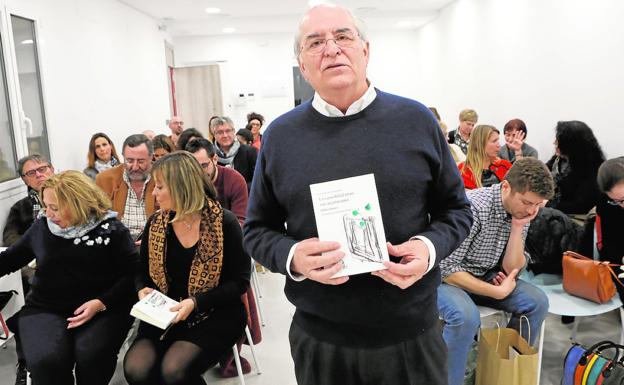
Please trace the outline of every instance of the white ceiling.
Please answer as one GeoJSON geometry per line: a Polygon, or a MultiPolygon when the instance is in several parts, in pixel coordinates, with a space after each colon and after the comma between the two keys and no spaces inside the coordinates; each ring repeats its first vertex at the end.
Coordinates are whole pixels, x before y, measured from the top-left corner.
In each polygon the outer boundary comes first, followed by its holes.
{"type": "MultiPolygon", "coordinates": [[[[118,0],[121,2],[159,21],[172,37],[189,36],[222,35],[224,28],[236,28],[235,34],[279,33],[284,32],[294,33],[296,27],[308,4],[307,0],[139,0],[118,0]],[[216,7],[222,9],[220,14],[212,15],[205,12],[207,7],[216,7]]],[[[436,18],[440,10],[456,0],[344,0],[336,3],[349,7],[358,16],[364,19],[369,29],[375,30],[402,29],[415,29],[436,18]]]]}

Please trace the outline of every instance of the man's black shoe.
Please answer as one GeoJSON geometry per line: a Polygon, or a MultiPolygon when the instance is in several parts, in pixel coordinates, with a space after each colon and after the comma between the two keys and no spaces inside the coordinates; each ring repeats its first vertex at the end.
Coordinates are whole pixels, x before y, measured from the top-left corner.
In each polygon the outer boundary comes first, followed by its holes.
{"type": "Polygon", "coordinates": [[[565,315],[561,317],[561,320],[562,324],[570,324],[574,322],[575,318],[574,316],[565,316],[565,315]]]}
{"type": "Polygon", "coordinates": [[[15,385],[26,385],[27,383],[27,378],[28,374],[25,366],[18,363],[16,369],[16,376],[15,385]]]}

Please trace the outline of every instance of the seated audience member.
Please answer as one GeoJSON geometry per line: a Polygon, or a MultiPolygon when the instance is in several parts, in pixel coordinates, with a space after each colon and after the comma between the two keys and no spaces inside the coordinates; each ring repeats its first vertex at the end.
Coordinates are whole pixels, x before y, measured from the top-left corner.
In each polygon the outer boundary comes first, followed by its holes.
{"type": "Polygon", "coordinates": [[[131,324],[129,313],[132,302],[132,273],[138,254],[126,227],[116,219],[116,213],[112,212],[110,201],[89,177],[78,171],[67,171],[51,177],[43,183],[40,195],[46,215],[36,220],[31,227],[19,240],[0,255],[0,277],[26,265],[34,256],[37,265],[30,293],[26,298],[26,304],[8,324],[19,333],[26,364],[36,385],[47,385],[89,385],[107,385],[115,372],[118,351],[125,339],[131,324]]]}
{"type": "Polygon", "coordinates": [[[153,173],[157,188],[153,191],[161,208],[149,220],[145,228],[141,249],[141,272],[136,278],[139,299],[156,289],[181,302],[171,309],[178,312],[172,327],[165,331],[141,321],[137,336],[124,358],[124,373],[129,384],[165,384],[169,385],[206,384],[200,375],[218,362],[219,358],[231,351],[234,344],[243,334],[246,322],[246,314],[241,298],[247,287],[250,275],[250,259],[243,249],[241,228],[235,216],[217,202],[214,189],[191,154],[182,151],[167,155],[154,164],[153,173]]]}
{"type": "Polygon", "coordinates": [[[0,182],[1,182],[15,178],[15,170],[14,170],[11,165],[10,167],[7,160],[11,158],[5,156],[1,148],[0,149],[0,182]]]}
{"type": "MultiPolygon", "coordinates": [[[[605,161],[600,167],[597,176],[597,182],[600,189],[603,194],[599,199],[596,208],[596,225],[599,236],[598,243],[598,249],[601,260],[617,264],[623,263],[624,253],[624,237],[622,231],[624,228],[624,157],[619,157],[605,161]]],[[[620,298],[624,300],[624,289],[620,285],[616,283],[620,298]]]]}
{"type": "Polygon", "coordinates": [[[168,126],[171,131],[171,135],[169,137],[176,147],[177,145],[178,139],[183,130],[183,126],[184,122],[178,117],[177,116],[173,116],[168,122],[168,126]]]}
{"type": "Polygon", "coordinates": [[[236,136],[238,140],[241,144],[250,145],[253,141],[253,136],[250,130],[246,128],[242,128],[244,129],[239,129],[236,134],[236,136]]]}
{"type": "Polygon", "coordinates": [[[503,130],[506,144],[502,146],[499,154],[500,158],[507,160],[513,163],[518,159],[525,157],[531,157],[538,158],[538,153],[536,149],[525,143],[525,141],[527,134],[527,129],[525,123],[519,119],[512,119],[506,123],[503,130]]]}
{"type": "Polygon", "coordinates": [[[466,189],[472,189],[490,186],[501,182],[511,167],[511,162],[497,157],[500,149],[499,136],[499,132],[495,127],[487,125],[478,125],[471,134],[471,140],[468,149],[468,153],[465,162],[458,165],[466,189]]]}
{"type": "Polygon", "coordinates": [[[214,143],[215,142],[214,131],[216,120],[220,118],[220,116],[213,116],[209,119],[208,128],[208,135],[207,139],[212,143],[214,143]]]}
{"type": "Polygon", "coordinates": [[[96,133],[91,138],[89,143],[88,162],[87,168],[85,168],[83,172],[92,179],[95,179],[97,174],[110,168],[117,166],[120,162],[114,144],[106,134],[102,133],[96,133]]]}
{"type": "Polygon", "coordinates": [[[253,147],[241,144],[236,138],[234,134],[233,122],[227,117],[220,117],[212,121],[214,128],[213,133],[215,137],[216,152],[218,157],[218,163],[225,167],[233,168],[241,174],[245,179],[249,190],[253,176],[257,157],[257,150],[253,147]]]}
{"type": "Polygon", "coordinates": [[[154,183],[150,178],[150,173],[153,155],[153,144],[144,134],[136,134],[128,137],[123,143],[122,152],[124,163],[97,175],[96,180],[97,185],[107,194],[112,201],[113,210],[118,213],[120,219],[129,229],[133,239],[137,239],[143,230],[146,220],[155,210],[155,200],[152,194],[154,183]]]}
{"type": "Polygon", "coordinates": [[[261,146],[261,140],[262,136],[260,133],[261,128],[263,125],[265,120],[262,115],[254,112],[252,112],[247,115],[247,119],[248,123],[246,128],[250,130],[253,136],[253,140],[248,144],[254,147],[259,151],[261,146]]]}
{"type": "Polygon", "coordinates": [[[176,148],[179,150],[183,150],[185,149],[187,144],[192,141],[198,139],[203,139],[204,137],[197,129],[193,128],[188,128],[183,131],[180,135],[176,148]]]}
{"type": "MultiPolygon", "coordinates": [[[[11,246],[17,242],[26,232],[37,218],[41,208],[41,203],[38,194],[42,184],[51,176],[54,174],[54,167],[48,162],[46,158],[38,154],[32,154],[18,160],[18,170],[23,182],[27,185],[27,196],[16,202],[10,209],[3,231],[3,245],[7,247],[11,246]]],[[[18,334],[15,334],[17,362],[16,384],[25,385],[27,378],[27,373],[21,345],[21,340],[18,334]]],[[[29,280],[35,271],[31,268],[26,266],[22,268],[22,279],[24,294],[28,293],[30,286],[29,280]]]]}
{"type": "Polygon", "coordinates": [[[584,221],[588,212],[598,203],[600,192],[596,181],[598,169],[605,159],[601,148],[591,129],[584,122],[576,121],[562,121],[557,123],[556,129],[555,154],[547,163],[555,182],[555,195],[546,205],[557,209],[580,221],[584,221]]]}
{"type": "MultiPolygon", "coordinates": [[[[465,161],[466,155],[462,151],[458,145],[451,143],[447,143],[451,154],[457,165],[458,164],[465,161]]],[[[445,137],[448,137],[448,129],[445,123],[441,121],[439,113],[435,107],[429,107],[430,111],[432,111],[438,122],[439,126],[445,137]]]]}
{"type": "Polygon", "coordinates": [[[217,164],[217,156],[213,144],[205,139],[198,139],[187,144],[185,150],[191,153],[197,160],[200,164],[204,172],[216,188],[217,198],[222,207],[233,212],[242,226],[245,220],[248,198],[247,185],[242,175],[235,170],[221,166],[217,164]]]}
{"type": "Polygon", "coordinates": [[[153,139],[156,135],[156,133],[152,130],[145,130],[141,133],[147,136],[150,140],[154,140],[153,139]]]}
{"type": "Polygon", "coordinates": [[[458,128],[449,132],[448,135],[448,141],[449,143],[458,145],[464,154],[467,154],[468,150],[468,145],[470,141],[471,134],[478,120],[478,116],[475,110],[469,109],[465,109],[460,112],[459,119],[460,122],[458,128]]]}
{"type": "Polygon", "coordinates": [[[542,291],[531,284],[517,278],[518,272],[525,266],[527,259],[524,250],[524,243],[530,222],[537,214],[544,201],[552,196],[554,187],[548,169],[536,158],[524,158],[516,162],[502,182],[489,187],[468,191],[467,195],[470,201],[474,220],[470,234],[456,250],[440,262],[443,283],[438,289],[438,310],[445,323],[443,334],[448,350],[448,385],[462,385],[468,352],[481,323],[477,304],[503,310],[513,315],[507,326],[519,330],[519,316],[524,315],[529,319],[530,335],[524,323],[522,335],[529,335],[533,344],[548,310],[548,299],[542,291]]]}
{"type": "Polygon", "coordinates": [[[168,154],[176,150],[175,146],[169,137],[163,134],[155,136],[151,141],[153,146],[153,160],[155,161],[167,154],[168,154]]]}

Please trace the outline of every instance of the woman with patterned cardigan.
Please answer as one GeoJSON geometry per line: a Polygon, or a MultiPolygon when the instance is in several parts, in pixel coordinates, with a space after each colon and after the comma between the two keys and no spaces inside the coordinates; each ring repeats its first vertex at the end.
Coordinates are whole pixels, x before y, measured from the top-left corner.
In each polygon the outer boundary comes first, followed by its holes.
{"type": "Polygon", "coordinates": [[[142,240],[140,266],[135,282],[140,300],[155,289],[180,302],[170,310],[178,312],[170,328],[163,330],[143,322],[139,326],[138,334],[124,359],[124,373],[129,384],[206,384],[200,375],[216,363],[220,357],[227,353],[244,332],[246,316],[241,296],[246,290],[250,274],[250,259],[243,250],[241,229],[237,219],[231,212],[223,209],[217,201],[214,187],[204,175],[202,168],[193,156],[186,152],[175,152],[160,159],[153,165],[152,174],[156,184],[153,193],[161,208],[147,221],[142,240]]]}

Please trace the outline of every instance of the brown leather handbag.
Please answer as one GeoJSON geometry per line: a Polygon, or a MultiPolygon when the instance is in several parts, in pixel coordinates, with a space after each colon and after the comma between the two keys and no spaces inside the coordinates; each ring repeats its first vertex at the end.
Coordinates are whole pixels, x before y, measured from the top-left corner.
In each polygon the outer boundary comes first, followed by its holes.
{"type": "Polygon", "coordinates": [[[606,262],[597,261],[571,251],[565,251],[563,255],[562,263],[563,267],[563,289],[569,294],[584,298],[600,304],[607,302],[616,294],[616,288],[611,276],[613,276],[620,285],[624,286],[619,280],[616,273],[613,271],[612,266],[622,266],[617,264],[610,264],[606,262]]]}

